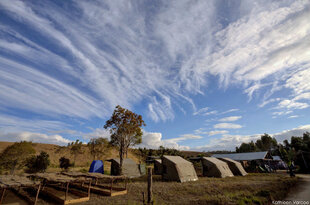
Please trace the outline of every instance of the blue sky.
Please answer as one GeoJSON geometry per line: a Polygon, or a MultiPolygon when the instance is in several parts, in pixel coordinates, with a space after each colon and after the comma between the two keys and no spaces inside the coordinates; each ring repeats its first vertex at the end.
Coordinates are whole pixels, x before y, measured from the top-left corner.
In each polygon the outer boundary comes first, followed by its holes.
{"type": "Polygon", "coordinates": [[[281,142],[293,135],[301,136],[304,131],[310,131],[310,22],[310,1],[189,1],[183,0],[169,1],[31,1],[4,0],[0,2],[0,141],[31,140],[37,142],[64,144],[76,139],[86,142],[93,137],[109,137],[108,132],[102,128],[105,122],[111,115],[115,106],[120,105],[142,115],[147,125],[144,129],[144,133],[142,146],[156,148],[161,145],[180,149],[203,150],[232,150],[243,142],[255,140],[263,133],[269,133],[281,142]]]}

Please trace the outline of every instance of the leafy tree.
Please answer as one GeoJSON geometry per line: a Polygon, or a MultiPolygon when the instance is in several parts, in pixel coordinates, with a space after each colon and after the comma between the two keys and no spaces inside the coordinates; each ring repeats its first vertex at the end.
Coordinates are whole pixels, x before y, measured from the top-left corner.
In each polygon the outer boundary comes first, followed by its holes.
{"type": "Polygon", "coordinates": [[[142,143],[142,136],[143,134],[141,126],[145,126],[142,116],[135,113],[118,105],[115,109],[111,117],[104,126],[105,129],[109,129],[111,135],[111,139],[110,143],[114,146],[116,146],[119,148],[120,162],[120,172],[122,173],[123,159],[126,153],[127,156],[128,148],[131,146],[142,143]]]}
{"type": "Polygon", "coordinates": [[[68,170],[70,166],[73,166],[70,164],[70,160],[68,158],[62,157],[59,159],[60,168],[64,169],[66,172],[68,170]]]}
{"type": "Polygon", "coordinates": [[[258,139],[255,144],[258,150],[263,151],[267,151],[275,149],[277,146],[277,142],[275,138],[273,138],[267,134],[266,133],[260,137],[262,138],[260,139],[258,139]]]}
{"type": "Polygon", "coordinates": [[[76,160],[76,159],[79,154],[83,154],[84,152],[83,153],[82,147],[83,145],[81,141],[77,140],[76,141],[71,143],[68,145],[70,148],[70,152],[74,157],[74,165],[76,160]]]}
{"type": "Polygon", "coordinates": [[[30,156],[35,154],[35,151],[32,145],[32,142],[22,141],[21,142],[17,142],[10,146],[9,146],[1,153],[0,158],[1,159],[0,164],[2,167],[6,169],[10,169],[10,174],[14,174],[16,168],[22,168],[26,163],[27,158],[31,157],[30,156]]]}
{"type": "Polygon", "coordinates": [[[253,141],[249,142],[251,143],[242,143],[239,148],[237,147],[236,146],[236,151],[237,153],[248,152],[255,152],[257,150],[255,145],[253,141]]]}
{"type": "Polygon", "coordinates": [[[49,156],[46,152],[44,152],[44,151],[40,153],[40,155],[30,157],[27,161],[26,166],[28,169],[27,171],[32,173],[37,172],[45,172],[50,163],[49,156]]]}
{"type": "Polygon", "coordinates": [[[98,159],[103,156],[109,154],[110,150],[109,143],[107,139],[105,138],[100,137],[98,138],[93,138],[89,141],[87,145],[92,156],[93,156],[93,160],[98,159]]]}

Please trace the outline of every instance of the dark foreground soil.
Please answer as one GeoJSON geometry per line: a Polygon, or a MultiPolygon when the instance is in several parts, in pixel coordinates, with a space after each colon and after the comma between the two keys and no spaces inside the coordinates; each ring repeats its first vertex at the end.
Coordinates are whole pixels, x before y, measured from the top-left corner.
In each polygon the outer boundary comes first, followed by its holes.
{"type": "MultiPolygon", "coordinates": [[[[250,174],[243,177],[233,177],[221,179],[201,177],[198,181],[182,183],[172,182],[163,182],[160,180],[160,176],[154,176],[153,188],[154,204],[270,204],[272,200],[283,200],[291,189],[294,188],[298,181],[299,177],[291,178],[285,174],[250,174]]],[[[119,196],[111,197],[102,196],[95,194],[91,194],[91,198],[89,202],[78,203],[78,205],[116,204],[143,204],[143,192],[147,193],[147,187],[146,178],[141,178],[131,182],[128,186],[128,194],[119,196]]],[[[54,204],[41,197],[38,204],[54,204]]]]}

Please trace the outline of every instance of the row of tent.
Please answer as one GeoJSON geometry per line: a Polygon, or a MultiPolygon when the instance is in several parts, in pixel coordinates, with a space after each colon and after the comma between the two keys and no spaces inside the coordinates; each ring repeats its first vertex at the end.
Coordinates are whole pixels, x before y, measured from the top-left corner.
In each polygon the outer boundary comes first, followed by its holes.
{"type": "MultiPolygon", "coordinates": [[[[154,162],[154,170],[155,174],[159,174],[162,175],[163,180],[176,181],[183,182],[190,181],[194,181],[198,180],[196,172],[192,163],[179,156],[168,156],[164,155],[161,159],[156,159],[154,162]]],[[[203,176],[212,177],[216,177],[220,178],[236,176],[245,176],[247,173],[239,162],[226,158],[219,159],[212,157],[202,157],[201,160],[203,171],[203,176]]]]}
{"type": "MultiPolygon", "coordinates": [[[[123,165],[122,170],[124,175],[130,178],[140,177],[140,176],[145,174],[145,165],[141,164],[137,164],[136,162],[131,159],[127,158],[126,158],[124,159],[123,160],[123,165]]],[[[103,161],[99,160],[94,160],[90,166],[89,171],[89,172],[94,173],[100,173],[104,174],[104,166],[103,161]]],[[[115,159],[105,160],[111,162],[111,165],[110,174],[115,176],[120,175],[120,159],[118,158],[113,158],[115,159]]]]}
{"type": "MultiPolygon", "coordinates": [[[[192,162],[190,162],[179,156],[169,156],[165,155],[160,159],[156,159],[154,162],[154,173],[162,175],[163,180],[184,182],[189,181],[194,181],[198,180],[198,178],[192,162]]],[[[236,176],[243,176],[247,174],[240,163],[236,161],[226,158],[219,159],[212,157],[202,157],[201,161],[203,169],[203,175],[209,177],[218,177],[220,178],[236,176]]],[[[140,177],[140,176],[145,174],[145,166],[140,164],[136,164],[132,159],[126,158],[123,162],[123,174],[130,178],[140,177]]],[[[120,158],[106,160],[111,162],[111,169],[110,171],[111,175],[120,175],[120,158]]],[[[99,160],[94,160],[90,167],[89,172],[104,173],[103,161],[99,160]]]]}

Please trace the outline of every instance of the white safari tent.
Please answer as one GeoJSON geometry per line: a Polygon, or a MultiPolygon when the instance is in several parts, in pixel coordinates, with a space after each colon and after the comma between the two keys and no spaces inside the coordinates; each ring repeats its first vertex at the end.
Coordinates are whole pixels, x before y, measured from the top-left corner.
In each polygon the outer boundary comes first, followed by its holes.
{"type": "Polygon", "coordinates": [[[221,160],[227,163],[227,164],[232,172],[235,176],[243,176],[247,175],[247,173],[244,169],[240,162],[238,162],[234,160],[227,158],[220,158],[220,160],[221,160]]]}
{"type": "Polygon", "coordinates": [[[196,172],[192,163],[179,156],[170,156],[164,155],[162,158],[162,174],[163,180],[173,181],[184,182],[190,181],[194,181],[198,180],[198,178],[196,172]]]}
{"type": "Polygon", "coordinates": [[[230,177],[234,176],[226,162],[225,162],[213,157],[203,157],[202,159],[203,175],[209,177],[214,177],[221,178],[230,177]]]}

